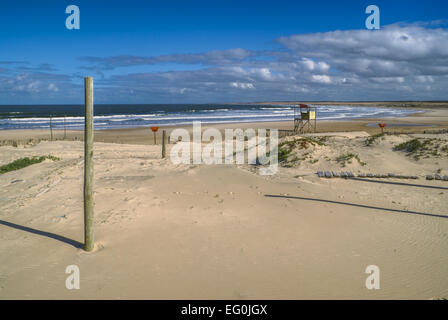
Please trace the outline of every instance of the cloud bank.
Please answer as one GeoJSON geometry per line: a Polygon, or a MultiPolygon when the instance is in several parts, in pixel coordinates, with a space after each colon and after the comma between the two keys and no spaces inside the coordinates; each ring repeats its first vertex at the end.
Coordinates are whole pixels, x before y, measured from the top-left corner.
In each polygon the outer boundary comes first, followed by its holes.
{"type": "MultiPolygon", "coordinates": [[[[283,100],[448,100],[448,29],[430,23],[422,24],[395,24],[384,27],[380,30],[354,30],[292,35],[276,39],[278,50],[253,51],[242,48],[236,48],[198,53],[184,53],[154,56],[138,56],[126,55],[106,57],[78,57],[79,67],[83,74],[87,70],[101,76],[96,79],[96,101],[108,103],[194,103],[283,100]],[[149,67],[170,66],[168,71],[134,72],[149,67]]],[[[71,97],[80,91],[80,74],[68,75],[58,74],[56,68],[50,64],[32,66],[23,62],[3,61],[0,70],[0,95],[25,95],[63,97],[71,97]]]]}

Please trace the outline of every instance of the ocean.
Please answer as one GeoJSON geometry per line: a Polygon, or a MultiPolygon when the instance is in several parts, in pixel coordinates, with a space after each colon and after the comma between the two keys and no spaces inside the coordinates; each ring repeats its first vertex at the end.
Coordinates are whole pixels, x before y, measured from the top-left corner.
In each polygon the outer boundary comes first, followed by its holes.
{"type": "MultiPolygon", "coordinates": [[[[95,104],[94,109],[94,125],[96,130],[107,129],[130,128],[148,126],[188,125],[195,121],[200,121],[205,124],[223,123],[282,121],[292,121],[294,114],[294,106],[282,105],[251,105],[221,104],[146,104],[142,105],[132,104],[95,104]]],[[[69,130],[82,130],[84,125],[84,105],[0,105],[0,130],[9,129],[44,129],[50,127],[50,118],[51,116],[53,129],[61,129],[65,127],[69,130]]],[[[400,117],[419,112],[414,110],[372,107],[318,105],[317,110],[317,120],[344,120],[360,118],[400,117]]]]}

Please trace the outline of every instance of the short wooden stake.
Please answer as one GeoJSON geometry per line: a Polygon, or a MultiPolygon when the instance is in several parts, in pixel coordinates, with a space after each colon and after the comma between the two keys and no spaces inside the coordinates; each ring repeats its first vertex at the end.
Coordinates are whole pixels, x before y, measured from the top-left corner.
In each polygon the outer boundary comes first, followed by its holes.
{"type": "Polygon", "coordinates": [[[162,158],[165,158],[166,154],[166,148],[165,143],[166,137],[165,139],[166,133],[166,132],[164,129],[162,132],[162,158]]]}
{"type": "Polygon", "coordinates": [[[53,141],[53,137],[52,124],[52,117],[50,114],[50,141],[53,141]]]}
{"type": "Polygon", "coordinates": [[[64,141],[66,138],[66,117],[64,114],[64,141]]]}

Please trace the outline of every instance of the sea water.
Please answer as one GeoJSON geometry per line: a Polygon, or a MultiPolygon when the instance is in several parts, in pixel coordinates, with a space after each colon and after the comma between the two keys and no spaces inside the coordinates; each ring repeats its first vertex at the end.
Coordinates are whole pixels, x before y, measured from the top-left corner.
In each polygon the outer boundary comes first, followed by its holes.
{"type": "MultiPolygon", "coordinates": [[[[130,128],[148,126],[188,125],[195,121],[200,121],[205,124],[282,121],[292,121],[294,116],[294,107],[286,105],[220,104],[147,104],[143,105],[129,104],[96,104],[94,108],[94,123],[95,129],[109,129],[130,128]]],[[[44,129],[50,127],[50,118],[51,116],[53,129],[66,129],[81,130],[84,126],[84,105],[1,105],[0,110],[0,129],[44,129]]],[[[318,105],[317,110],[317,118],[321,120],[344,120],[362,118],[400,117],[421,111],[402,108],[387,108],[373,107],[318,105]]]]}

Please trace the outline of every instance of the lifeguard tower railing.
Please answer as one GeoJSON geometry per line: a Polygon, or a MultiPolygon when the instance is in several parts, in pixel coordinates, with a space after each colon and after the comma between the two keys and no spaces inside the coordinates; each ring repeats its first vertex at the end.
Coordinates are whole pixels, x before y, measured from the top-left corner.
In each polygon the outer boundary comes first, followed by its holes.
{"type": "Polygon", "coordinates": [[[299,106],[294,106],[294,133],[307,133],[316,132],[317,123],[316,120],[317,120],[316,107],[303,104],[297,105],[299,106]]]}

